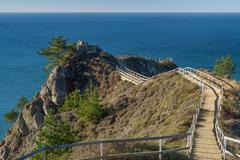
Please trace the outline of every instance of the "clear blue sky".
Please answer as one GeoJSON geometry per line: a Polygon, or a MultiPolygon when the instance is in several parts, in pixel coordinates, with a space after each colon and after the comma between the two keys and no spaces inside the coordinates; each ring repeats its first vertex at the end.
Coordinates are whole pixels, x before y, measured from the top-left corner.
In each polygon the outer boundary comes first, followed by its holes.
{"type": "Polygon", "coordinates": [[[0,12],[240,12],[240,0],[0,0],[0,12]]]}

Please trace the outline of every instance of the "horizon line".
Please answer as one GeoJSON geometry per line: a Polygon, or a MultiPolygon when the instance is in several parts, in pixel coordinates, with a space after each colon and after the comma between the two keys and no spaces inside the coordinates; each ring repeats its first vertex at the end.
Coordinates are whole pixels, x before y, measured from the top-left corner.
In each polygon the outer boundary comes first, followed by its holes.
{"type": "Polygon", "coordinates": [[[73,14],[86,13],[90,13],[107,14],[114,14],[112,13],[123,14],[125,13],[130,14],[139,14],[143,13],[148,14],[161,13],[165,14],[163,13],[169,13],[186,14],[194,14],[192,13],[199,14],[235,14],[233,13],[238,14],[240,13],[240,11],[238,12],[215,12],[209,11],[211,12],[180,12],[182,11],[176,12],[100,12],[102,11],[96,12],[23,12],[19,11],[21,12],[0,12],[0,14],[12,14],[10,13],[15,14],[35,14],[33,13],[38,14],[63,14],[61,13],[68,14],[73,14]]]}

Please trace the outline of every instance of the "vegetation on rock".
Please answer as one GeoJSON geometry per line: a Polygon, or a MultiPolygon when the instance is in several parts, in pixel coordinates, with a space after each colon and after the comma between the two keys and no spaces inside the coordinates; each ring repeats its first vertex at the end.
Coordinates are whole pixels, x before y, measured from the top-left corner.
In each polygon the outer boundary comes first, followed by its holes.
{"type": "Polygon", "coordinates": [[[19,115],[19,114],[28,102],[27,98],[23,96],[21,96],[20,98],[19,96],[19,101],[17,105],[16,105],[14,109],[13,109],[9,112],[5,113],[4,116],[5,120],[11,123],[14,123],[17,119],[19,115]]]}
{"type": "Polygon", "coordinates": [[[14,123],[17,119],[19,114],[18,110],[14,109],[11,110],[11,111],[4,114],[4,116],[5,120],[9,122],[10,123],[14,123]]]}
{"type": "Polygon", "coordinates": [[[230,78],[231,78],[236,71],[236,65],[233,60],[231,56],[229,55],[227,56],[223,56],[217,59],[215,63],[214,69],[214,73],[219,76],[226,76],[230,78]]]}
{"type": "Polygon", "coordinates": [[[68,43],[68,39],[63,37],[64,36],[58,36],[58,37],[51,38],[53,39],[49,42],[49,44],[48,48],[42,49],[39,52],[39,54],[47,57],[49,62],[50,63],[46,66],[44,68],[45,71],[51,71],[55,66],[59,65],[64,64],[70,59],[71,55],[72,55],[76,52],[77,48],[76,44],[74,43],[68,43]]]}
{"type": "Polygon", "coordinates": [[[29,101],[28,101],[26,97],[22,96],[20,98],[19,96],[19,101],[17,105],[16,104],[16,108],[21,109],[22,110],[26,105],[29,101]]]}
{"type": "Polygon", "coordinates": [[[76,90],[69,94],[69,95],[65,100],[63,105],[61,109],[62,112],[71,111],[77,114],[79,118],[80,119],[85,122],[97,122],[102,115],[103,111],[102,113],[100,102],[100,96],[98,95],[98,91],[96,87],[96,85],[95,87],[91,81],[89,85],[81,95],[80,90],[76,90]]]}
{"type": "MultiPolygon", "coordinates": [[[[61,144],[72,143],[81,139],[77,136],[77,133],[73,128],[68,121],[55,116],[51,113],[49,115],[45,117],[44,124],[42,128],[40,130],[35,141],[37,149],[38,148],[40,148],[44,146],[50,146],[57,145],[61,144]]],[[[70,149],[66,148],[62,149],[48,150],[44,153],[46,157],[52,157],[56,158],[70,151],[70,149]]],[[[35,156],[34,159],[37,159],[42,156],[38,154],[38,155],[35,156]]]]}

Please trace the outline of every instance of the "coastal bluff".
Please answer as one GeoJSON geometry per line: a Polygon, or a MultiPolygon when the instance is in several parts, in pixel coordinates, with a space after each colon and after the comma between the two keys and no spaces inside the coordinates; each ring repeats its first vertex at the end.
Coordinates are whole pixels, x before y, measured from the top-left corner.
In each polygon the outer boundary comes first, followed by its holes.
{"type": "MultiPolygon", "coordinates": [[[[39,130],[43,126],[44,118],[48,113],[49,109],[55,110],[57,112],[58,108],[62,105],[66,96],[75,89],[83,90],[86,87],[90,80],[98,86],[100,95],[103,100],[103,104],[109,103],[114,99],[116,102],[115,93],[120,91],[122,87],[131,86],[128,82],[122,82],[119,75],[116,70],[116,66],[120,66],[124,64],[132,69],[145,71],[141,73],[150,76],[176,68],[178,66],[172,62],[157,63],[157,62],[137,57],[129,57],[121,58],[113,56],[109,54],[98,46],[89,44],[84,41],[80,41],[77,47],[77,51],[66,64],[57,66],[50,72],[46,81],[42,86],[40,91],[33,97],[20,114],[17,120],[7,132],[5,138],[0,144],[0,158],[4,160],[9,160],[14,159],[30,151],[34,148],[34,139],[39,130]],[[116,91],[116,87],[118,87],[118,91],[116,91]]],[[[118,106],[126,100],[121,98],[113,106],[118,106]]],[[[113,114],[110,111],[109,114],[113,114]]]]}

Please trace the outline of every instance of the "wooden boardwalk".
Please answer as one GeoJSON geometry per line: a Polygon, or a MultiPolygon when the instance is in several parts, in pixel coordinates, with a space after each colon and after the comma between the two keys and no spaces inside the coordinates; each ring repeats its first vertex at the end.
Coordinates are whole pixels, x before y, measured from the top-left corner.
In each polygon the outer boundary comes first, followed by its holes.
{"type": "Polygon", "coordinates": [[[195,137],[193,143],[193,148],[191,156],[193,160],[220,160],[222,159],[221,152],[217,144],[217,142],[214,131],[214,117],[216,107],[218,107],[220,91],[219,89],[215,87],[208,81],[206,79],[194,74],[190,75],[189,73],[184,75],[183,76],[183,77],[192,82],[200,86],[202,82],[204,85],[204,100],[202,105],[201,106],[199,115],[195,130],[195,137]]]}
{"type": "Polygon", "coordinates": [[[200,111],[199,118],[196,126],[194,143],[193,144],[193,151],[192,156],[194,160],[220,160],[222,159],[220,150],[217,144],[217,143],[214,132],[214,115],[216,103],[218,103],[218,97],[215,89],[208,86],[206,86],[205,89],[205,97],[204,102],[200,111]]]}

